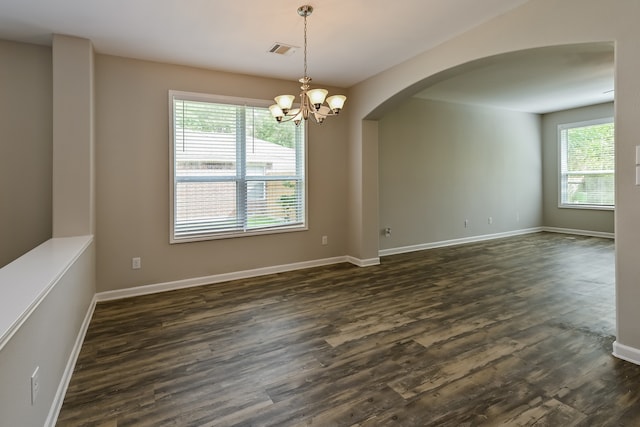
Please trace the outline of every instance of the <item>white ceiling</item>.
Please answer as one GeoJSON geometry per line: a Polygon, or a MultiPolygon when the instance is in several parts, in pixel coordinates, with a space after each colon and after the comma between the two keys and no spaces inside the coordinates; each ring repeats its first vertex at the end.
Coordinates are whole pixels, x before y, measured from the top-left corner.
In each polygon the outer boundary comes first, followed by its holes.
{"type": "MultiPolygon", "coordinates": [[[[316,84],[349,87],[417,55],[480,24],[521,5],[528,0],[298,0],[113,0],[0,0],[0,39],[50,45],[53,33],[89,38],[99,53],[207,68],[245,74],[296,80],[302,76],[303,68],[302,48],[288,57],[267,52],[277,42],[301,47],[303,43],[303,19],[296,13],[299,6],[310,3],[315,10],[308,19],[309,73],[316,84]]],[[[512,54],[485,60],[450,71],[435,85],[419,95],[428,98],[493,106],[524,111],[545,112],[610,100],[614,95],[596,94],[613,88],[613,47],[607,44],[609,51],[608,62],[604,65],[601,51],[570,52],[562,49],[512,54]]]]}
{"type": "Polygon", "coordinates": [[[439,77],[439,81],[416,95],[423,98],[535,113],[545,113],[611,101],[614,99],[614,43],[592,43],[576,45],[549,47],[511,53],[483,59],[448,71],[439,77]]]}
{"type": "Polygon", "coordinates": [[[311,4],[315,10],[308,20],[309,75],[320,84],[348,87],[399,63],[526,2],[525,0],[268,0],[0,0],[0,39],[50,45],[52,32],[92,39],[96,51],[100,53],[208,68],[246,74],[297,80],[303,73],[302,48],[289,57],[267,53],[274,41],[299,46],[303,46],[303,19],[297,13],[297,8],[304,4],[311,4]]]}

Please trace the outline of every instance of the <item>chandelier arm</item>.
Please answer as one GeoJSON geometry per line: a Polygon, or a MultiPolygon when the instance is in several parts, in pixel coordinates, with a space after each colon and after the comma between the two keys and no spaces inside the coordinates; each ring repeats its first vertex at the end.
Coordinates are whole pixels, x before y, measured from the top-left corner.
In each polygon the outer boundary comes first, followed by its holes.
{"type": "Polygon", "coordinates": [[[314,113],[320,116],[324,117],[335,116],[339,114],[330,110],[329,112],[325,113],[323,113],[316,111],[314,113]]]}
{"type": "MultiPolygon", "coordinates": [[[[334,112],[330,110],[330,111],[326,113],[322,113],[310,107],[307,111],[311,114],[316,115],[323,117],[336,116],[340,114],[334,112]]],[[[298,115],[299,114],[292,114],[289,111],[286,115],[282,116],[283,118],[282,122],[290,121],[288,120],[284,120],[286,118],[292,118],[298,115]]]]}
{"type": "Polygon", "coordinates": [[[279,122],[282,123],[284,123],[292,121],[295,117],[296,116],[290,115],[285,115],[284,117],[283,115],[279,122]]]}

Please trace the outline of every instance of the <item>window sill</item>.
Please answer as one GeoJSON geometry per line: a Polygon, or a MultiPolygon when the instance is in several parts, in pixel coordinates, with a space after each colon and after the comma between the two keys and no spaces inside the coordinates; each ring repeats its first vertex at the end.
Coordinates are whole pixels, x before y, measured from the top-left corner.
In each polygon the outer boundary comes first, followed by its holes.
{"type": "Polygon", "coordinates": [[[615,211],[615,206],[610,206],[588,205],[565,204],[564,204],[560,204],[557,208],[564,209],[571,209],[590,210],[611,211],[615,211]]]}
{"type": "Polygon", "coordinates": [[[170,244],[191,243],[191,242],[208,241],[227,239],[231,239],[265,235],[290,233],[291,232],[308,231],[308,227],[305,223],[300,225],[294,225],[286,227],[281,227],[268,229],[257,229],[252,231],[242,232],[217,233],[178,237],[170,237],[170,244]]]}

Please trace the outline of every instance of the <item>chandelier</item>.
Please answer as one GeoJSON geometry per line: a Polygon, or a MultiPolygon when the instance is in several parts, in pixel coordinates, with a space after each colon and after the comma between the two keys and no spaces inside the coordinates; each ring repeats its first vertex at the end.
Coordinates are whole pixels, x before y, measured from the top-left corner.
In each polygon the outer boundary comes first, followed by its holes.
{"type": "Polygon", "coordinates": [[[297,13],[304,18],[304,76],[298,81],[301,83],[300,102],[300,108],[293,108],[293,103],[296,97],[292,95],[281,95],[274,98],[276,104],[270,106],[269,108],[274,118],[279,122],[293,121],[298,126],[302,120],[308,120],[311,116],[319,125],[329,116],[338,115],[343,106],[347,96],[341,95],[335,95],[327,97],[328,93],[326,89],[310,89],[309,83],[313,80],[307,75],[307,18],[313,11],[313,7],[309,5],[305,5],[298,8],[297,13]]]}

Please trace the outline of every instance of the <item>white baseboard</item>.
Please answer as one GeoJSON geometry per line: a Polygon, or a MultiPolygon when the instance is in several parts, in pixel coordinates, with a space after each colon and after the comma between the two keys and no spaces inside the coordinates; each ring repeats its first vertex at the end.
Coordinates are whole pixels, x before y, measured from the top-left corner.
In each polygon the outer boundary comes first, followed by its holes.
{"type": "Polygon", "coordinates": [[[357,266],[362,267],[366,267],[378,265],[380,264],[380,259],[379,257],[368,259],[361,260],[350,256],[347,256],[347,261],[357,266]]]}
{"type": "Polygon", "coordinates": [[[549,232],[567,234],[586,236],[593,237],[597,237],[614,239],[616,234],[608,232],[603,232],[584,230],[564,228],[552,227],[542,227],[542,231],[549,232]]]}
{"type": "Polygon", "coordinates": [[[70,355],[62,377],[55,395],[46,420],[44,426],[55,427],[70,381],[78,358],[91,320],[96,306],[96,298],[95,295],[91,302],[81,326],[70,355]]]}
{"type": "Polygon", "coordinates": [[[509,237],[534,233],[543,231],[543,227],[536,227],[532,228],[511,231],[486,235],[481,235],[442,241],[428,243],[381,250],[380,250],[378,255],[383,256],[392,255],[417,251],[464,244],[509,237]]]}
{"type": "Polygon", "coordinates": [[[352,257],[342,256],[337,257],[261,268],[188,279],[136,287],[119,290],[100,292],[96,294],[97,302],[105,301],[125,298],[162,292],[205,285],[272,274],[309,268],[348,262],[360,266],[375,265],[368,263],[372,260],[360,260],[352,257]]]}
{"type": "Polygon", "coordinates": [[[638,349],[621,344],[614,340],[613,346],[613,350],[612,355],[618,358],[635,364],[640,366],[640,349],[638,349]]]}

